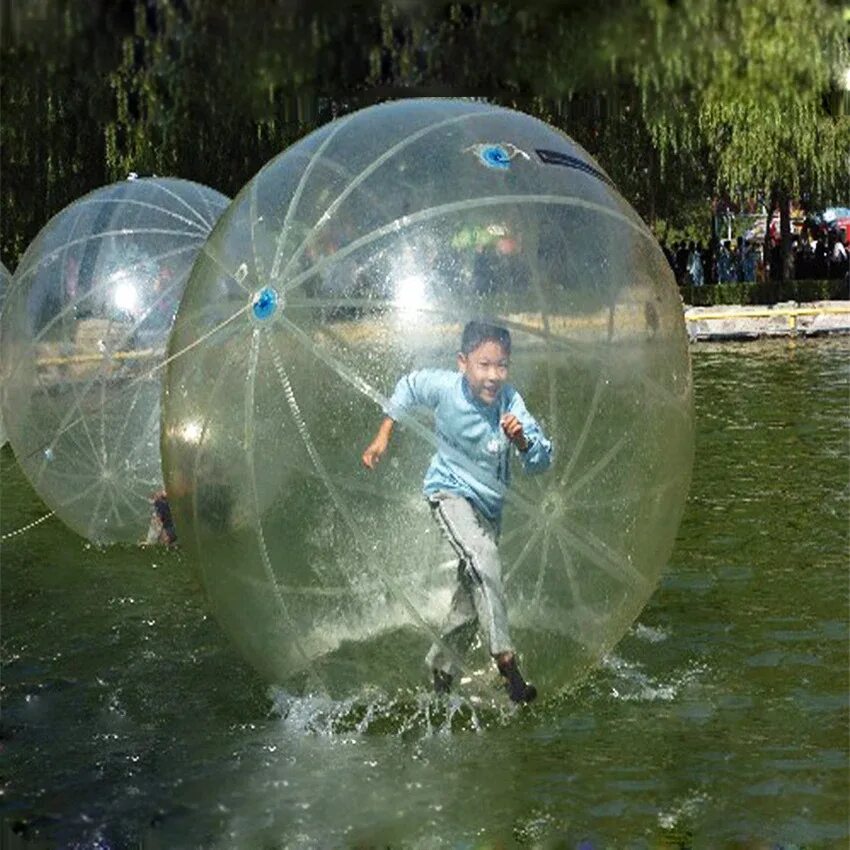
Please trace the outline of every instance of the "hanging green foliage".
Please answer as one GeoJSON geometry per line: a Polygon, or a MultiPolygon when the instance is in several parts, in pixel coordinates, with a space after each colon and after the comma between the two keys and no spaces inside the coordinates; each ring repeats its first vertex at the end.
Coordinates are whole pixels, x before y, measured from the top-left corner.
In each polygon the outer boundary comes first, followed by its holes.
{"type": "Polygon", "coordinates": [[[358,107],[386,98],[422,95],[473,96],[528,111],[564,129],[595,156],[649,222],[662,221],[675,232],[703,206],[707,225],[711,200],[718,194],[784,193],[845,202],[850,197],[848,112],[842,82],[848,68],[849,3],[826,0],[620,0],[530,4],[512,0],[483,3],[422,4],[403,0],[362,0],[345,12],[323,0],[250,0],[242,5],[199,0],[54,0],[34,3],[4,3],[0,95],[3,107],[0,253],[12,265],[48,217],[87,191],[133,172],[170,174],[200,181],[232,195],[270,158],[318,125],[358,107]]]}
{"type": "Polygon", "coordinates": [[[694,0],[680,4],[643,0],[642,5],[655,33],[620,62],[630,72],[641,93],[644,117],[653,139],[664,156],[695,149],[708,150],[716,175],[716,189],[735,194],[773,191],[778,187],[791,194],[810,193],[826,197],[848,192],[848,152],[850,148],[850,115],[830,109],[831,96],[850,67],[847,21],[841,4],[808,0],[694,0]]]}

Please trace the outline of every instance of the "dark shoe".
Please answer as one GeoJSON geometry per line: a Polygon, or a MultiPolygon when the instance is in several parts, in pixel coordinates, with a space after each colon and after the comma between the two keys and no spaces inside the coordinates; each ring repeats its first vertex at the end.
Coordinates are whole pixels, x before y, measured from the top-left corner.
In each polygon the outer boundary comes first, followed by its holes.
{"type": "Polygon", "coordinates": [[[161,529],[159,536],[159,542],[169,546],[174,545],[177,540],[176,532],[170,507],[165,491],[160,491],[152,495],[153,510],[161,529]]]}
{"type": "Polygon", "coordinates": [[[517,703],[531,703],[537,696],[537,690],[533,685],[526,683],[518,668],[516,660],[513,656],[507,661],[496,663],[500,673],[505,680],[505,687],[511,700],[517,703]]]}
{"type": "Polygon", "coordinates": [[[440,670],[433,670],[434,682],[434,690],[436,694],[441,695],[450,693],[453,677],[444,671],[440,670]]]}

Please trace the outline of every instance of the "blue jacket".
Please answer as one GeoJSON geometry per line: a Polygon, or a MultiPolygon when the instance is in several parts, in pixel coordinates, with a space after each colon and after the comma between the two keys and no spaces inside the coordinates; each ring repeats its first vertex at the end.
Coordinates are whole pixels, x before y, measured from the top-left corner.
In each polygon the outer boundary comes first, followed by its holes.
{"type": "Polygon", "coordinates": [[[437,443],[437,452],[432,458],[425,476],[423,491],[428,496],[440,491],[458,494],[470,500],[483,515],[498,523],[509,481],[509,450],[511,446],[499,423],[504,413],[512,413],[521,422],[528,447],[525,452],[517,451],[526,472],[533,473],[548,469],[552,458],[552,445],[526,407],[520,394],[510,385],[505,385],[493,405],[487,405],[474,397],[463,373],[438,369],[424,369],[408,374],[400,379],[385,409],[386,415],[396,421],[405,420],[415,408],[426,407],[434,412],[437,443]]]}

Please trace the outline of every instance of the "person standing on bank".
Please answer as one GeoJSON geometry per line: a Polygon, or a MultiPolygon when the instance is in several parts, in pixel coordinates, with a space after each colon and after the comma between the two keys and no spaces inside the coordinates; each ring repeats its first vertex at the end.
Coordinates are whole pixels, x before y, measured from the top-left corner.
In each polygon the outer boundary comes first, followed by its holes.
{"type": "Polygon", "coordinates": [[[521,675],[515,650],[510,640],[498,545],[503,503],[510,481],[509,456],[513,447],[527,473],[543,472],[551,465],[553,449],[536,420],[529,413],[518,391],[507,383],[511,345],[510,332],[497,325],[472,320],[464,328],[457,360],[458,370],[426,369],[412,372],[398,381],[376,436],[362,454],[362,462],[373,471],[387,450],[395,423],[418,407],[434,411],[438,448],[426,472],[423,489],[437,523],[458,556],[458,582],[440,643],[433,644],[426,658],[438,693],[448,693],[458,672],[455,659],[462,656],[473,642],[478,625],[485,632],[488,645],[511,700],[520,703],[532,702],[538,692],[521,675]]]}

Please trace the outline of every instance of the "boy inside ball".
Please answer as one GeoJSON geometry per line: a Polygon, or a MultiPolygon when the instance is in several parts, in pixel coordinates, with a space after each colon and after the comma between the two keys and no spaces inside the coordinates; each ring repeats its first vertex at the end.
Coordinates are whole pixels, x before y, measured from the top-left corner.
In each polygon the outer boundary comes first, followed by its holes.
{"type": "Polygon", "coordinates": [[[552,446],[535,419],[530,415],[519,393],[508,382],[511,336],[504,327],[472,320],[464,327],[457,359],[458,371],[431,369],[414,371],[399,380],[385,410],[386,415],[361,459],[367,468],[374,469],[386,451],[396,422],[419,407],[434,411],[437,449],[426,472],[423,489],[435,519],[458,556],[458,581],[440,643],[433,644],[427,656],[437,693],[448,693],[459,670],[457,663],[472,643],[480,625],[510,697],[514,702],[531,702],[537,690],[523,679],[510,637],[497,548],[502,509],[510,478],[509,457],[512,447],[527,473],[541,472],[551,465],[552,446]]]}

